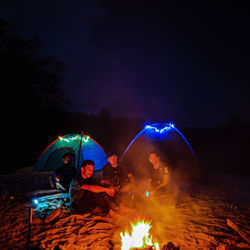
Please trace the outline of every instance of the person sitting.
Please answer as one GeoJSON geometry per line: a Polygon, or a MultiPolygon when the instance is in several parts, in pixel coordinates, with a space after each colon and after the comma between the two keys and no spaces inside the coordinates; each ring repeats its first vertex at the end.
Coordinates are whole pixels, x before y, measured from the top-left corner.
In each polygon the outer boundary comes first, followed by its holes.
{"type": "Polygon", "coordinates": [[[113,197],[115,194],[115,189],[112,187],[105,187],[101,186],[98,180],[93,177],[94,167],[95,163],[91,160],[84,160],[81,165],[81,173],[72,180],[71,184],[70,193],[72,200],[72,207],[79,211],[84,213],[92,210],[98,207],[102,209],[104,213],[108,214],[110,211],[112,203],[110,197],[113,197]]]}
{"type": "Polygon", "coordinates": [[[118,163],[118,156],[113,152],[109,152],[107,155],[107,159],[108,163],[103,167],[103,178],[102,183],[104,184],[111,185],[119,189],[120,186],[124,176],[123,171],[123,170],[119,164],[118,163]]]}
{"type": "Polygon", "coordinates": [[[169,181],[169,171],[167,166],[162,161],[161,163],[160,157],[157,152],[150,152],[148,160],[151,164],[151,166],[148,170],[148,184],[150,188],[150,193],[154,195],[161,194],[165,192],[169,181]]]}
{"type": "Polygon", "coordinates": [[[132,173],[128,172],[127,174],[124,168],[122,168],[118,161],[118,157],[116,153],[114,152],[109,152],[107,155],[107,159],[108,163],[103,167],[103,180],[100,182],[103,184],[110,185],[108,186],[113,186],[117,192],[115,194],[129,192],[132,188],[132,184],[134,183],[134,179],[132,173]]]}
{"type": "Polygon", "coordinates": [[[70,184],[72,180],[76,175],[76,170],[74,166],[72,166],[73,162],[73,154],[69,153],[65,153],[63,156],[62,161],[63,165],[54,172],[54,177],[55,185],[53,182],[51,178],[50,179],[50,184],[52,188],[55,188],[59,190],[66,191],[66,193],[69,189],[70,184]]]}

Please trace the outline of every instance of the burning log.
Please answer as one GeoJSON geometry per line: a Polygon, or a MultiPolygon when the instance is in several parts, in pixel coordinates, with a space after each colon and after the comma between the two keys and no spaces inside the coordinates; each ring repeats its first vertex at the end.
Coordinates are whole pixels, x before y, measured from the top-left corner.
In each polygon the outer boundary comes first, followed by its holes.
{"type": "Polygon", "coordinates": [[[133,250],[154,250],[156,249],[152,246],[148,247],[142,248],[133,248],[133,250]]]}
{"type": "Polygon", "coordinates": [[[161,248],[158,242],[154,242],[152,239],[153,237],[149,232],[151,228],[151,224],[148,222],[143,221],[139,221],[135,224],[131,223],[132,228],[131,233],[131,234],[127,231],[123,234],[124,233],[120,233],[121,239],[121,249],[124,250],[131,250],[129,249],[138,250],[161,250],[159,249],[166,250],[179,250],[180,248],[178,245],[173,243],[174,242],[169,242],[166,244],[161,248]]]}
{"type": "Polygon", "coordinates": [[[176,245],[172,242],[168,242],[167,244],[163,246],[162,250],[178,250],[181,248],[178,246],[174,246],[176,245]]]}
{"type": "Polygon", "coordinates": [[[31,228],[33,217],[33,207],[29,207],[29,222],[28,226],[29,224],[28,231],[28,235],[26,247],[28,249],[30,249],[30,244],[31,232],[31,228]]]}

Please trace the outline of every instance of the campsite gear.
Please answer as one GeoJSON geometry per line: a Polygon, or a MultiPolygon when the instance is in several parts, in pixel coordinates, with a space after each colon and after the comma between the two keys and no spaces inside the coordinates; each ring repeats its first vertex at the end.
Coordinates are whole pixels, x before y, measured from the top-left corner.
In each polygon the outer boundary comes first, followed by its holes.
{"type": "Polygon", "coordinates": [[[74,161],[73,165],[77,170],[78,174],[81,171],[78,167],[78,157],[79,159],[79,167],[82,161],[86,159],[90,159],[95,162],[94,171],[102,169],[105,164],[107,163],[107,159],[106,154],[101,146],[94,140],[86,135],[76,134],[67,134],[66,136],[60,137],[54,141],[43,151],[35,165],[33,170],[38,171],[54,171],[61,166],[61,161],[64,154],[68,152],[72,153],[74,157],[74,161]]]}
{"type": "Polygon", "coordinates": [[[175,245],[173,242],[169,242],[163,246],[162,250],[178,250],[181,248],[178,246],[179,245],[175,243],[175,245]]]}
{"type": "Polygon", "coordinates": [[[80,157],[81,153],[80,155],[82,145],[83,131],[82,132],[80,142],[78,154],[77,165],[77,169],[81,168],[80,167],[80,157]]]}
{"type": "Polygon", "coordinates": [[[30,206],[28,208],[29,217],[28,224],[28,233],[26,247],[27,250],[30,249],[30,244],[31,232],[31,228],[33,216],[33,208],[34,207],[30,206]]]}

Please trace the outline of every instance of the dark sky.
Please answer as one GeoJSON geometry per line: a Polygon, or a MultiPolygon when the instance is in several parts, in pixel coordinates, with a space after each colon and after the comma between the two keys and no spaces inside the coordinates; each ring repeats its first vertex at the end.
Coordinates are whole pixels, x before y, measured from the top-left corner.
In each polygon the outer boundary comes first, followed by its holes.
{"type": "Polygon", "coordinates": [[[122,1],[46,0],[40,1],[36,0],[10,1],[5,0],[0,2],[0,17],[9,22],[21,33],[28,37],[37,34],[46,44],[44,53],[48,55],[55,55],[68,64],[68,68],[63,85],[63,89],[69,97],[72,103],[72,110],[87,112],[96,112],[105,107],[110,109],[114,114],[145,118],[149,122],[173,120],[176,124],[183,126],[212,126],[226,121],[233,114],[237,114],[243,119],[250,119],[250,99],[249,91],[250,75],[249,71],[250,51],[249,27],[250,21],[249,8],[243,3],[248,1],[220,2],[200,1],[200,5],[174,1],[122,1]]]}

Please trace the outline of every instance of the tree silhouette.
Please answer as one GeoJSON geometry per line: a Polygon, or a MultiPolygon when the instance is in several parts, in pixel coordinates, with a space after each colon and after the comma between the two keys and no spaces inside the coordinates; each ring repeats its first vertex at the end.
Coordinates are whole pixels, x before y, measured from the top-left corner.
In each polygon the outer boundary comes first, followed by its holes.
{"type": "Polygon", "coordinates": [[[58,57],[47,57],[40,55],[44,44],[36,35],[31,38],[26,38],[12,31],[9,27],[7,23],[0,19],[0,69],[1,67],[0,82],[2,83],[4,90],[1,97],[4,102],[4,110],[7,111],[5,116],[9,133],[15,136],[20,135],[23,139],[23,147],[18,150],[18,155],[24,154],[22,148],[26,148],[25,153],[34,157],[34,138],[39,134],[41,140],[45,139],[44,135],[48,136],[56,133],[58,126],[62,121],[63,115],[69,102],[66,96],[59,87],[66,68],[65,64],[59,61],[58,57]]]}
{"type": "Polygon", "coordinates": [[[62,74],[65,71],[66,65],[59,61],[57,57],[43,57],[39,54],[42,48],[43,44],[40,39],[36,36],[29,39],[12,32],[7,29],[7,24],[0,20],[0,64],[2,73],[0,77],[2,82],[9,86],[10,96],[16,100],[20,106],[30,109],[31,107],[42,108],[47,107],[60,108],[64,108],[68,103],[66,96],[60,89],[60,85],[62,74]]]}

